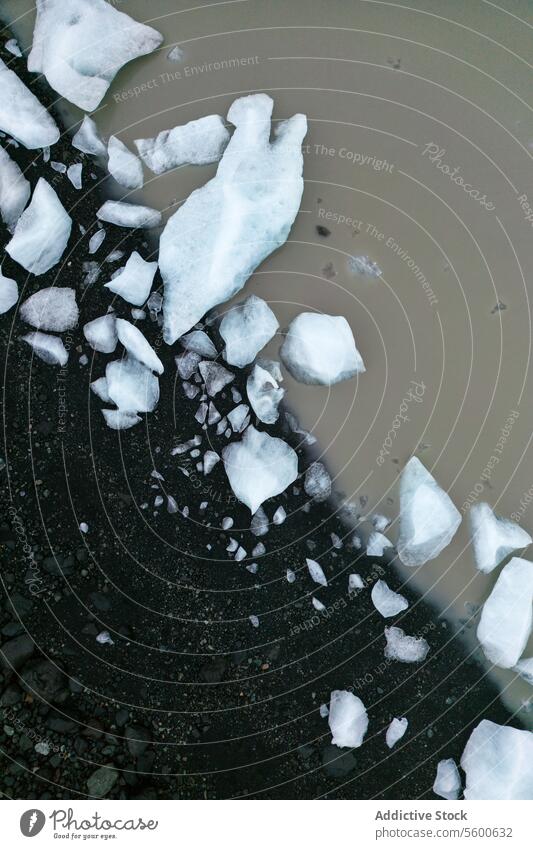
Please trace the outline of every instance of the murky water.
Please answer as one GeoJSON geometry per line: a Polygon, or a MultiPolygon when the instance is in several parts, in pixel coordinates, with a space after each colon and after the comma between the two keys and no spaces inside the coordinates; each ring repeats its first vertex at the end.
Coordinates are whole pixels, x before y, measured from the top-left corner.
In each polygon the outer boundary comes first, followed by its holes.
{"type": "MultiPolygon", "coordinates": [[[[283,327],[303,308],[347,316],[368,369],[360,378],[329,389],[301,386],[286,376],[287,399],[305,428],[312,430],[340,491],[364,513],[379,510],[394,519],[397,515],[397,477],[407,460],[415,451],[464,513],[475,500],[487,500],[501,515],[512,516],[533,530],[530,372],[531,322],[528,294],[532,270],[532,223],[527,221],[528,203],[533,204],[533,136],[529,56],[533,17],[530,3],[415,0],[410,4],[364,0],[230,1],[194,6],[188,0],[131,0],[116,7],[158,28],[166,37],[162,50],[123,69],[95,117],[103,134],[117,133],[126,143],[212,112],[224,115],[235,96],[260,89],[274,96],[276,120],[301,111],[309,116],[303,205],[287,245],[263,264],[245,288],[269,300],[283,327]],[[367,255],[383,269],[379,279],[353,274],[349,262],[351,255],[367,255]],[[180,62],[170,62],[167,54],[175,43],[183,50],[180,62]],[[319,236],[317,224],[331,232],[319,236]]],[[[402,573],[457,623],[471,616],[472,607],[484,601],[496,577],[476,574],[465,521],[453,542],[435,562],[402,573]]],[[[182,169],[147,181],[144,190],[130,197],[169,211],[215,172],[212,167],[182,169]]],[[[509,672],[494,671],[508,701],[525,722],[529,688],[509,672]]],[[[18,18],[17,30],[25,43],[32,28],[31,2],[3,0],[4,14],[18,18]]],[[[64,105],[67,120],[75,121],[81,113],[64,105]]],[[[465,635],[475,646],[474,626],[465,635]]],[[[279,337],[269,353],[277,355],[279,337]]],[[[396,539],[396,521],[388,533],[396,539]]]]}

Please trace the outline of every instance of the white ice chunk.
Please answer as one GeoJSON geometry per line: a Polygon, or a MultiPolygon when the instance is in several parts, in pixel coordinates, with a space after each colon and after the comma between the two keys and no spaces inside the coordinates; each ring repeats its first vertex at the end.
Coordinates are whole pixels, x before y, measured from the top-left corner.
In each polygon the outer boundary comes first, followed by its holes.
{"type": "Polygon", "coordinates": [[[295,451],[282,440],[257,430],[250,425],[245,432],[241,441],[229,445],[224,448],[222,454],[227,475],[232,489],[237,498],[249,507],[253,515],[265,500],[281,493],[296,479],[298,472],[298,459],[295,451]]]}
{"type": "Polygon", "coordinates": [[[83,332],[86,339],[93,349],[105,353],[111,353],[115,350],[118,340],[118,336],[116,328],[116,317],[114,313],[108,313],[85,324],[83,328],[83,332]]]}
{"type": "Polygon", "coordinates": [[[30,272],[36,275],[43,274],[59,262],[67,245],[71,231],[72,221],[64,209],[55,191],[44,179],[40,178],[37,183],[30,204],[21,215],[16,225],[13,237],[7,245],[6,250],[12,258],[30,272]]]}
{"type": "Polygon", "coordinates": [[[112,399],[110,397],[108,391],[107,380],[105,377],[101,377],[96,380],[90,383],[90,387],[93,392],[105,403],[111,403],[112,399]]]}
{"type": "Polygon", "coordinates": [[[257,354],[274,336],[279,326],[278,322],[274,314],[266,302],[255,295],[250,295],[245,301],[232,307],[224,316],[220,324],[220,333],[225,342],[224,358],[228,363],[242,368],[253,361],[257,354]]]}
{"type": "Polygon", "coordinates": [[[161,214],[158,210],[142,205],[129,203],[121,201],[116,201],[108,200],[97,210],[97,216],[100,220],[128,228],[153,228],[160,225],[162,218],[161,214]]]}
{"type": "Polygon", "coordinates": [[[379,557],[383,556],[384,550],[392,547],[392,544],[386,536],[374,530],[370,535],[368,539],[366,552],[368,556],[374,556],[379,557]]]}
{"type": "Polygon", "coordinates": [[[158,380],[149,369],[134,359],[123,359],[108,363],[106,370],[106,376],[109,396],[122,412],[151,412],[156,406],[159,399],[159,385],[158,380]]]}
{"type": "Polygon", "coordinates": [[[519,661],[515,666],[514,669],[527,683],[533,686],[533,657],[529,657],[519,661]]]}
{"type": "Polygon", "coordinates": [[[224,387],[234,379],[234,374],[229,371],[219,364],[209,361],[201,361],[198,366],[202,378],[205,384],[207,394],[211,397],[215,397],[224,387]]]}
{"type": "Polygon", "coordinates": [[[18,286],[15,280],[4,276],[0,269],[0,314],[3,314],[10,310],[18,300],[18,286]]]}
{"type": "Polygon", "coordinates": [[[472,506],[470,513],[470,519],[471,533],[475,560],[477,569],[485,573],[489,573],[505,559],[513,551],[524,548],[532,542],[531,536],[517,524],[495,515],[487,502],[482,502],[472,506]]]}
{"type": "Polygon", "coordinates": [[[259,508],[252,517],[250,529],[253,534],[258,537],[266,535],[269,530],[269,523],[268,518],[263,508],[259,506],[259,508]]]}
{"type": "Polygon", "coordinates": [[[312,604],[315,610],[319,611],[317,612],[322,612],[326,610],[326,608],[324,604],[318,599],[316,597],[312,597],[312,604]]]}
{"type": "Polygon", "coordinates": [[[0,145],[0,215],[8,230],[12,232],[29,199],[31,193],[30,184],[17,164],[11,159],[6,151],[0,145]]]}
{"type": "Polygon", "coordinates": [[[368,727],[368,716],[362,700],[349,691],[341,690],[331,691],[328,723],[333,736],[332,743],[340,748],[348,747],[356,748],[361,746],[368,727]]]}
{"type": "Polygon", "coordinates": [[[173,168],[186,164],[202,165],[212,163],[219,160],[228,143],[230,135],[224,124],[223,119],[217,115],[209,115],[181,126],[177,126],[170,130],[163,130],[154,138],[138,139],[134,142],[141,157],[148,168],[156,174],[161,174],[173,168]]]}
{"type": "Polygon", "coordinates": [[[181,338],[181,343],[186,350],[194,352],[201,355],[202,357],[212,359],[216,358],[218,353],[213,343],[205,331],[199,330],[195,330],[181,338]]]}
{"type": "Polygon", "coordinates": [[[516,665],[526,646],[532,627],[533,579],[533,563],[521,558],[513,557],[502,570],[490,595],[484,605],[477,631],[477,637],[487,658],[493,663],[502,668],[510,668],[516,665]]]}
{"type": "Polygon", "coordinates": [[[135,189],[143,186],[143,173],[141,161],[135,154],[130,151],[122,141],[115,136],[110,136],[108,144],[108,168],[109,172],[119,185],[129,189],[135,189]]]}
{"type": "Polygon", "coordinates": [[[359,589],[363,589],[365,586],[365,584],[359,573],[350,573],[348,581],[348,586],[349,592],[353,592],[359,589]]]}
{"type": "Polygon", "coordinates": [[[118,318],[116,321],[116,328],[119,340],[126,349],[129,355],[160,375],[164,372],[163,364],[140,330],[129,322],[123,319],[118,318]]]}
{"type": "Polygon", "coordinates": [[[72,141],[72,145],[77,149],[85,153],[96,156],[103,157],[107,155],[106,145],[101,138],[96,124],[90,116],[85,115],[81,124],[72,141]]]}
{"type": "Polygon", "coordinates": [[[92,254],[96,253],[103,242],[106,236],[106,232],[104,228],[102,228],[95,231],[95,233],[91,237],[89,241],[89,253],[92,254]]]}
{"type": "Polygon", "coordinates": [[[257,417],[263,422],[269,424],[275,423],[279,417],[278,406],[284,395],[285,390],[279,387],[278,383],[267,370],[256,364],[255,364],[251,373],[248,377],[246,387],[249,400],[252,407],[257,417]]]}
{"type": "Polygon", "coordinates": [[[403,470],[400,483],[400,531],[397,549],[400,560],[407,566],[419,566],[434,558],[449,544],[461,522],[461,516],[448,495],[437,483],[418,458],[412,457],[403,470]]]}
{"type": "Polygon", "coordinates": [[[22,52],[16,39],[12,38],[5,42],[5,49],[9,51],[10,53],[18,58],[22,58],[22,52]]]}
{"type": "Polygon", "coordinates": [[[214,467],[220,460],[220,456],[214,451],[209,450],[205,452],[203,460],[203,471],[205,475],[209,474],[214,467]]]}
{"type": "Polygon", "coordinates": [[[365,371],[363,360],[357,349],[352,331],[345,317],[308,312],[299,314],[291,323],[280,351],[281,357],[285,365],[295,379],[306,384],[317,384],[330,386],[365,371]]]}
{"type": "Polygon", "coordinates": [[[30,296],[20,307],[20,315],[23,320],[37,329],[60,332],[74,328],[78,323],[79,311],[76,301],[76,295],[73,288],[60,288],[55,286],[43,289],[30,296]]]}
{"type": "Polygon", "coordinates": [[[445,759],[440,761],[437,766],[437,771],[433,786],[433,792],[442,798],[450,800],[454,800],[458,799],[461,789],[461,780],[457,766],[453,759],[445,759]]]}
{"type": "Polygon", "coordinates": [[[425,639],[421,637],[415,637],[406,635],[402,629],[397,627],[388,627],[384,629],[387,643],[384,652],[386,658],[408,663],[422,662],[429,652],[429,645],[425,639]]]}
{"type": "Polygon", "coordinates": [[[323,570],[319,563],[311,559],[306,558],[306,562],[310,576],[316,583],[323,586],[327,586],[328,582],[323,570]]]}
{"type": "Polygon", "coordinates": [[[391,750],[397,742],[403,737],[407,730],[408,726],[408,720],[405,718],[393,718],[393,719],[387,729],[386,734],[386,744],[391,750]]]}
{"type": "Polygon", "coordinates": [[[280,505],[276,510],[273,516],[272,521],[274,525],[279,525],[283,524],[286,519],[287,514],[284,508],[280,505]]]}
{"type": "Polygon", "coordinates": [[[306,131],[306,118],[298,114],[277,126],[274,140],[270,142],[270,121],[273,103],[266,94],[255,94],[235,100],[229,111],[228,120],[237,127],[219,164],[216,176],[201,188],[193,192],[167,223],[160,240],[160,266],[165,286],[164,313],[164,338],[169,345],[190,329],[207,311],[236,294],[263,259],[285,242],[298,210],[303,189],[301,142],[306,131]]]}
{"type": "Polygon", "coordinates": [[[308,496],[318,502],[324,501],[330,496],[332,485],[331,478],[323,464],[319,462],[314,462],[308,468],[305,475],[304,484],[304,491],[308,496]]]}
{"type": "Polygon", "coordinates": [[[35,355],[48,364],[65,366],[68,360],[68,352],[60,338],[39,331],[35,331],[20,338],[33,348],[35,355]]]}
{"type": "Polygon", "coordinates": [[[405,597],[391,590],[386,582],[382,580],[378,580],[374,585],[372,589],[371,596],[373,604],[381,615],[386,618],[394,616],[408,608],[408,602],[405,597]]]}
{"type": "Polygon", "coordinates": [[[62,0],[36,0],[37,15],[33,37],[32,49],[28,57],[28,71],[43,73],[51,87],[62,96],[82,109],[90,112],[97,108],[106,93],[111,82],[122,67],[135,58],[151,53],[162,43],[164,37],[153,28],[140,24],[104,0],[71,0],[67,3],[62,0]]]}
{"type": "Polygon", "coordinates": [[[227,418],[234,432],[241,432],[244,430],[248,416],[249,409],[248,405],[240,404],[227,414],[227,418]]]}
{"type": "Polygon", "coordinates": [[[473,731],[467,743],[461,759],[461,765],[466,774],[465,799],[484,800],[529,800],[533,799],[533,735],[532,731],[517,729],[508,725],[502,726],[484,718],[473,731]]]}
{"type": "Polygon", "coordinates": [[[83,167],[81,163],[77,163],[70,165],[67,169],[67,176],[69,180],[76,190],[80,190],[82,187],[82,173],[83,167]]]}
{"type": "Polygon", "coordinates": [[[136,413],[127,411],[119,410],[101,409],[107,424],[112,429],[117,430],[128,429],[140,422],[141,418],[136,413]]]}
{"type": "Polygon", "coordinates": [[[7,67],[0,58],[0,130],[19,141],[28,149],[45,148],[54,144],[58,141],[60,134],[56,124],[52,117],[35,96],[19,78],[16,74],[7,67]]]}
{"type": "Polygon", "coordinates": [[[134,250],[120,273],[104,286],[111,291],[119,295],[125,300],[135,306],[141,306],[148,298],[157,268],[157,262],[147,262],[134,250]]]}

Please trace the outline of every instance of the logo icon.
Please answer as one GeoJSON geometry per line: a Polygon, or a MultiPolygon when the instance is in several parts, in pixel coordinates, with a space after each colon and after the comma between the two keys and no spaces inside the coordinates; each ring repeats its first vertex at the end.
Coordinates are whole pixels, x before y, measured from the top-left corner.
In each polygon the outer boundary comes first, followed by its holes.
{"type": "Polygon", "coordinates": [[[33,837],[40,833],[45,824],[46,818],[44,813],[38,809],[29,809],[23,813],[20,819],[20,830],[25,837],[33,837]]]}

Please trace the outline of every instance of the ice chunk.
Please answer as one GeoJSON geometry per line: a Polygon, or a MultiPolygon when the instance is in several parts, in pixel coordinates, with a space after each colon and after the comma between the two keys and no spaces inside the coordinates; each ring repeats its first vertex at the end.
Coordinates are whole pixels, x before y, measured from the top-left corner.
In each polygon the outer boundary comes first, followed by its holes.
{"type": "Polygon", "coordinates": [[[27,323],[42,330],[62,332],[75,327],[78,321],[79,313],[74,289],[68,288],[59,288],[54,286],[40,290],[28,298],[20,307],[21,318],[27,323]]]}
{"type": "Polygon", "coordinates": [[[311,578],[317,583],[323,586],[327,586],[327,579],[322,568],[319,563],[311,559],[306,558],[306,562],[311,578]]]}
{"type": "Polygon", "coordinates": [[[305,475],[304,484],[304,491],[308,496],[318,502],[324,501],[330,496],[332,486],[330,476],[322,463],[318,462],[314,462],[308,468],[305,475]]]}
{"type": "Polygon", "coordinates": [[[110,136],[108,144],[108,168],[109,172],[119,185],[129,189],[135,189],[143,186],[143,174],[142,165],[140,159],[126,147],[124,143],[115,136],[110,136]]]}
{"type": "Polygon", "coordinates": [[[202,357],[212,359],[216,358],[218,353],[213,343],[207,334],[201,330],[196,330],[182,337],[180,340],[185,349],[201,355],[202,357]]]}
{"type": "Polygon", "coordinates": [[[312,604],[315,610],[319,612],[324,612],[326,609],[325,605],[318,599],[316,597],[312,597],[312,604]]]}
{"type": "Polygon", "coordinates": [[[117,344],[118,338],[116,327],[116,318],[114,313],[108,313],[85,324],[83,328],[83,332],[86,339],[93,349],[105,353],[112,353],[115,349],[117,344]]]}
{"type": "Polygon", "coordinates": [[[285,416],[289,429],[294,433],[302,437],[302,444],[310,446],[315,444],[317,440],[312,434],[301,428],[295,416],[286,410],[285,416]]]}
{"type": "Polygon", "coordinates": [[[162,217],[159,211],[143,205],[129,203],[121,201],[116,201],[108,200],[97,210],[97,216],[100,220],[128,228],[154,228],[161,224],[162,217]]]}
{"type": "Polygon", "coordinates": [[[521,558],[514,557],[502,570],[490,595],[484,605],[477,631],[477,637],[487,658],[493,663],[502,668],[510,668],[516,665],[526,646],[532,627],[533,579],[533,563],[521,558]]]}
{"type": "Polygon", "coordinates": [[[4,276],[0,269],[0,314],[3,314],[10,310],[18,300],[18,286],[15,280],[4,276]]]}
{"type": "Polygon", "coordinates": [[[89,253],[92,254],[96,253],[105,239],[106,235],[106,232],[104,228],[97,230],[91,237],[89,241],[89,253]]]}
{"type": "Polygon", "coordinates": [[[461,765],[466,774],[465,799],[484,800],[529,800],[533,799],[533,733],[506,725],[500,725],[485,719],[479,723],[470,736],[461,759],[461,765]]]}
{"type": "Polygon", "coordinates": [[[437,766],[437,771],[433,787],[433,792],[442,798],[450,800],[454,800],[458,799],[461,789],[461,780],[457,766],[453,759],[446,759],[440,761],[437,766]]]}
{"type": "Polygon", "coordinates": [[[107,379],[104,377],[102,377],[90,383],[90,387],[93,392],[105,403],[111,403],[112,400],[109,396],[107,383],[107,379]]]}
{"type": "Polygon", "coordinates": [[[136,58],[151,53],[162,43],[164,37],[153,28],[138,23],[103,0],[71,0],[67,3],[62,0],[36,0],[37,15],[33,37],[32,49],[28,57],[28,70],[44,74],[51,87],[62,96],[85,111],[93,111],[100,104],[117,72],[126,64],[136,58]]]}
{"type": "Polygon", "coordinates": [[[250,527],[251,533],[258,537],[266,535],[269,530],[269,523],[268,518],[263,508],[261,506],[252,517],[250,527]]]}
{"type": "Polygon", "coordinates": [[[364,589],[365,585],[364,581],[358,573],[353,573],[349,575],[348,586],[349,592],[353,592],[359,589],[364,589]]]}
{"type": "Polygon", "coordinates": [[[209,115],[181,126],[177,126],[170,130],[163,130],[154,138],[138,139],[134,141],[138,151],[146,166],[154,173],[161,174],[173,168],[186,164],[202,165],[212,163],[219,160],[228,143],[230,135],[224,124],[223,119],[217,115],[209,115]]]}
{"type": "Polygon", "coordinates": [[[408,636],[401,628],[393,627],[385,628],[385,635],[387,643],[384,652],[386,658],[409,663],[422,662],[429,652],[429,645],[425,639],[421,637],[408,636]]]}
{"type": "Polygon", "coordinates": [[[259,431],[250,425],[245,432],[241,441],[226,446],[222,452],[225,467],[232,490],[239,500],[248,506],[253,515],[264,501],[283,492],[296,479],[298,472],[298,459],[295,451],[282,440],[259,431]]]}
{"type": "Polygon", "coordinates": [[[246,387],[249,400],[252,407],[257,417],[263,422],[270,424],[275,423],[279,417],[278,406],[284,395],[284,389],[280,388],[277,382],[267,370],[256,364],[248,377],[246,387]]]}
{"type": "Polygon", "coordinates": [[[121,412],[151,412],[156,406],[159,399],[159,385],[158,380],[150,370],[136,360],[127,358],[110,362],[106,368],[106,376],[109,396],[121,412]]]}
{"type": "Polygon", "coordinates": [[[203,471],[205,475],[209,474],[214,467],[220,460],[220,456],[214,451],[209,450],[205,452],[203,460],[203,471]]]}
{"type": "Polygon", "coordinates": [[[482,502],[472,506],[470,513],[470,521],[473,549],[477,569],[485,573],[489,573],[505,559],[513,551],[526,547],[532,542],[531,536],[517,524],[495,515],[487,503],[482,502]]]}
{"type": "Polygon", "coordinates": [[[249,421],[249,417],[248,415],[249,409],[248,405],[240,404],[227,414],[227,418],[234,432],[242,432],[249,421]]]}
{"type": "Polygon", "coordinates": [[[71,231],[72,221],[64,209],[55,191],[44,179],[40,178],[37,183],[30,204],[20,217],[15,228],[14,235],[7,245],[6,250],[12,258],[30,272],[36,275],[43,274],[59,262],[67,245],[71,231]]]}
{"type": "Polygon", "coordinates": [[[283,524],[286,519],[287,514],[284,508],[280,505],[276,510],[273,516],[272,520],[274,525],[279,525],[283,524]]]}
{"type": "Polygon", "coordinates": [[[35,96],[19,78],[16,74],[7,67],[0,58],[0,130],[20,142],[28,149],[44,148],[53,145],[58,141],[60,134],[57,126],[51,116],[35,96]]]}
{"type": "Polygon", "coordinates": [[[198,366],[202,378],[205,384],[207,394],[211,397],[215,397],[224,387],[234,379],[234,374],[229,371],[219,364],[209,361],[201,361],[198,366]]]}
{"type": "Polygon", "coordinates": [[[117,430],[128,429],[140,422],[141,418],[136,414],[137,413],[119,410],[101,409],[107,424],[112,429],[117,430]]]}
{"type": "Polygon", "coordinates": [[[394,717],[387,729],[386,736],[386,744],[391,750],[397,742],[403,737],[408,727],[408,720],[404,718],[399,719],[394,717]]]}
{"type": "Polygon", "coordinates": [[[10,53],[18,58],[22,58],[22,52],[16,39],[12,38],[5,42],[5,49],[9,51],[10,53]]]}
{"type": "Polygon", "coordinates": [[[374,585],[372,589],[371,596],[373,604],[381,615],[386,618],[394,616],[408,608],[408,601],[401,595],[391,590],[386,582],[382,580],[378,580],[374,585]]]}
{"type": "Polygon", "coordinates": [[[77,149],[85,153],[96,156],[103,157],[107,156],[107,151],[106,146],[101,138],[94,120],[90,116],[85,115],[81,124],[72,141],[72,145],[77,149]]]}
{"type": "Polygon", "coordinates": [[[31,192],[30,185],[17,164],[11,159],[6,151],[0,145],[0,215],[8,230],[12,232],[29,199],[31,192]]]}
{"type": "Polygon", "coordinates": [[[119,340],[126,349],[129,355],[160,375],[165,371],[161,361],[140,330],[129,322],[123,319],[118,318],[116,321],[116,328],[119,340]]]}
{"type": "Polygon", "coordinates": [[[349,691],[341,690],[331,691],[328,723],[333,736],[332,743],[340,748],[348,747],[353,748],[360,747],[368,727],[368,716],[362,700],[349,691]]]}
{"type": "Polygon", "coordinates": [[[275,334],[279,326],[278,322],[274,314],[266,302],[255,295],[250,295],[245,301],[232,307],[224,316],[220,324],[220,333],[225,343],[224,358],[228,363],[242,368],[253,361],[257,354],[270,340],[275,334]]]}
{"type": "Polygon", "coordinates": [[[72,185],[79,191],[82,187],[82,171],[83,167],[81,163],[76,163],[71,165],[67,169],[67,176],[72,185]]]}
{"type": "Polygon", "coordinates": [[[285,242],[298,210],[303,189],[301,143],[306,131],[306,118],[301,114],[278,124],[274,140],[270,142],[270,121],[273,103],[266,94],[255,94],[235,100],[229,111],[228,120],[237,127],[219,164],[216,176],[201,188],[193,192],[167,223],[160,240],[160,266],[165,286],[164,315],[164,338],[169,345],[190,329],[207,311],[236,294],[263,259],[285,242]]]}
{"type": "Polygon", "coordinates": [[[375,531],[370,534],[368,539],[366,552],[368,556],[374,556],[379,557],[383,556],[384,550],[392,547],[392,543],[388,539],[388,538],[381,533],[375,531]]]}
{"type": "Polygon", "coordinates": [[[285,365],[295,379],[306,384],[317,384],[330,386],[365,371],[364,363],[356,347],[352,331],[345,317],[308,312],[299,314],[291,323],[280,351],[281,357],[285,365]]]}
{"type": "Polygon", "coordinates": [[[400,532],[397,549],[400,560],[407,566],[419,566],[436,557],[451,541],[461,522],[461,516],[448,495],[437,483],[418,458],[412,457],[403,470],[400,483],[400,532]]]}
{"type": "Polygon", "coordinates": [[[60,338],[39,331],[35,331],[20,338],[33,348],[35,355],[48,364],[65,366],[68,360],[68,353],[63,343],[60,338]]]}
{"type": "Polygon", "coordinates": [[[186,352],[175,357],[175,361],[178,373],[183,380],[188,380],[196,372],[198,365],[201,360],[200,355],[193,352],[186,352]]]}
{"type": "Polygon", "coordinates": [[[141,306],[148,298],[157,268],[157,262],[147,262],[134,250],[120,273],[104,286],[135,306],[141,306]]]}
{"type": "Polygon", "coordinates": [[[533,686],[533,656],[519,661],[514,668],[514,672],[515,671],[528,683],[533,686]]]}

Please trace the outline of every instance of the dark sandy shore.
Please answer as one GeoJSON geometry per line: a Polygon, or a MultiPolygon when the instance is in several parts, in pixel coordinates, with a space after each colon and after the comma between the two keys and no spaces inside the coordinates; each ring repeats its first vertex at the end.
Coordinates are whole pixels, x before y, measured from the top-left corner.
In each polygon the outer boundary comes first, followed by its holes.
{"type": "MultiPolygon", "coordinates": [[[[432,648],[425,664],[410,665],[384,660],[384,621],[371,604],[369,589],[348,596],[348,573],[358,571],[369,586],[381,576],[396,590],[400,579],[385,562],[361,556],[349,543],[350,536],[331,503],[313,504],[307,513],[302,485],[265,505],[269,517],[283,503],[289,518],[262,538],[267,554],[235,564],[225,550],[231,535],[250,553],[259,540],[249,532],[249,512],[232,497],[221,463],[204,479],[189,454],[171,457],[170,450],[201,431],[193,417],[199,402],[185,399],[172,359],[177,352],[161,344],[158,326],[148,318],[140,325],[165,364],[158,409],[130,431],[109,431],[88,383],[103,374],[109,356],[92,353],[80,330],[85,322],[105,312],[112,299],[102,285],[123,262],[105,263],[98,281],[84,289],[83,262],[103,259],[116,247],[128,254],[135,248],[148,258],[143,234],[107,225],[107,239],[93,258],[87,252],[101,198],[98,185],[103,176],[89,158],[72,149],[68,140],[53,149],[52,160],[85,163],[83,192],[76,192],[67,179],[24,148],[10,151],[33,184],[43,175],[51,182],[76,223],[62,263],[46,275],[26,281],[21,269],[5,255],[2,272],[18,280],[22,299],[38,289],[57,283],[75,288],[81,310],[80,327],[71,333],[69,366],[62,370],[32,358],[30,348],[18,339],[25,327],[12,309],[1,321],[4,431],[3,505],[0,531],[3,589],[1,628],[4,665],[1,681],[1,793],[8,798],[78,798],[90,795],[124,798],[430,798],[438,759],[459,758],[472,729],[483,716],[503,724],[511,719],[479,665],[465,652],[459,635],[432,609],[407,592],[411,607],[397,620],[408,634],[424,634],[432,648]],[[353,752],[332,747],[327,723],[318,710],[336,688],[353,690],[366,705],[371,723],[363,747],[353,752]],[[391,753],[385,745],[385,730],[393,716],[409,718],[409,732],[391,753]],[[321,561],[330,584],[324,591],[312,583],[305,568],[306,555],[321,561]],[[188,516],[152,507],[159,492],[171,494],[188,516]],[[310,602],[314,594],[326,605],[327,614],[317,614],[310,602]],[[115,644],[99,645],[94,638],[106,629],[115,644]],[[224,515],[236,521],[231,532],[219,530],[224,515]],[[345,538],[342,550],[332,548],[331,532],[345,538]],[[293,585],[285,580],[287,566],[298,572],[293,585]],[[255,576],[244,567],[254,560],[259,564],[255,576]],[[257,630],[248,620],[251,613],[260,617],[257,630]],[[89,365],[78,364],[81,353],[89,355],[89,365]],[[88,534],[79,531],[81,521],[89,524],[88,534]],[[152,477],[155,468],[165,481],[152,477]]],[[[217,450],[225,444],[210,429],[200,448],[217,450]]],[[[235,406],[229,391],[215,402],[223,415],[235,406]]],[[[293,438],[284,434],[298,451],[302,472],[310,459],[293,438]]],[[[117,298],[113,304],[121,316],[129,317],[129,305],[117,298]]],[[[239,372],[234,384],[244,394],[245,373],[239,372]]],[[[21,62],[15,68],[29,84],[21,62]]],[[[37,91],[46,104],[46,90],[37,91]]]]}

